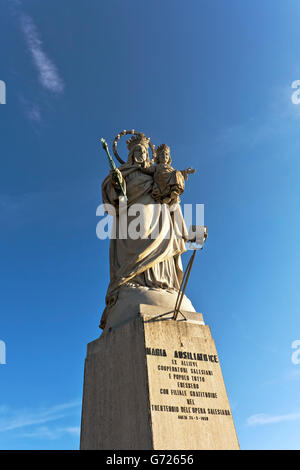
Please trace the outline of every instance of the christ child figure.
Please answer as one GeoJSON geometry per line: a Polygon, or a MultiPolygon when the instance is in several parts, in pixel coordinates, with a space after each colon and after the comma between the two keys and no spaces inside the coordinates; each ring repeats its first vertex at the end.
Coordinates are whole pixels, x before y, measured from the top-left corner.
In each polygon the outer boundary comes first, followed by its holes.
{"type": "Polygon", "coordinates": [[[152,192],[152,196],[154,200],[161,203],[172,204],[180,202],[179,196],[183,193],[185,186],[185,180],[187,180],[189,174],[195,173],[195,169],[189,168],[185,170],[175,170],[171,165],[171,160],[170,149],[166,144],[162,144],[157,149],[155,160],[155,165],[149,170],[153,173],[154,183],[152,192]]]}

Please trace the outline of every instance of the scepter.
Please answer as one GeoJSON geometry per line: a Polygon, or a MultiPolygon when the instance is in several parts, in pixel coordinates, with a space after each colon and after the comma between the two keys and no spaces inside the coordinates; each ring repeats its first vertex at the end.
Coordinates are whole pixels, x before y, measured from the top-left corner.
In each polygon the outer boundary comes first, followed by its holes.
{"type": "Polygon", "coordinates": [[[108,157],[110,166],[113,172],[113,179],[117,182],[120,189],[126,201],[127,201],[127,197],[123,186],[118,173],[117,168],[114,161],[111,156],[108,149],[108,145],[104,138],[101,138],[102,146],[106,153],[108,157]]]}

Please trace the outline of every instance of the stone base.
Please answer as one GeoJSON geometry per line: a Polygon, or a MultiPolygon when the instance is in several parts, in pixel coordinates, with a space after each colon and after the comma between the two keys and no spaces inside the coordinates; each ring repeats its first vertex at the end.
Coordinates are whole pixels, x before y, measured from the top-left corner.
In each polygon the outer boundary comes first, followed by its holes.
{"type": "Polygon", "coordinates": [[[202,315],[194,312],[183,312],[186,320],[179,314],[177,321],[172,319],[172,312],[158,306],[140,305],[139,314],[121,326],[104,331],[100,338],[88,344],[85,369],[80,449],[130,450],[154,450],[239,449],[238,442],[215,345],[208,326],[204,324],[202,315]]]}
{"type": "MultiPolygon", "coordinates": [[[[140,304],[155,306],[155,307],[162,307],[165,311],[174,309],[178,295],[178,291],[159,288],[151,288],[139,286],[132,287],[130,286],[123,286],[118,291],[115,304],[107,309],[107,319],[105,327],[105,330],[118,327],[130,321],[138,315],[139,315],[140,304]]],[[[181,306],[182,310],[192,312],[196,312],[190,300],[184,294],[181,306]]]]}

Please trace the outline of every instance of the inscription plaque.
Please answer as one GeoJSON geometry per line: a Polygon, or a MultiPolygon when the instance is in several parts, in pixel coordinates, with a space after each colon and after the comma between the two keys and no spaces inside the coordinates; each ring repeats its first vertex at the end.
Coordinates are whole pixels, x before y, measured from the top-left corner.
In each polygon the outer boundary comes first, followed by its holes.
{"type": "Polygon", "coordinates": [[[231,449],[238,448],[238,443],[220,365],[219,359],[209,326],[190,324],[188,322],[160,321],[155,322],[151,317],[144,316],[144,321],[147,369],[148,376],[150,409],[154,443],[154,448],[169,449],[182,448],[182,442],[186,445],[185,449],[213,449],[222,448],[231,449]]]}

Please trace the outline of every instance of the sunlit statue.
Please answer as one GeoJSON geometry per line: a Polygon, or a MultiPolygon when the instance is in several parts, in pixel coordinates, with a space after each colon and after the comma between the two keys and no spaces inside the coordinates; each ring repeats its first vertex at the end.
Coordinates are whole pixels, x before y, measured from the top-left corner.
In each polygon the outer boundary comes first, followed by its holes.
{"type": "MultiPolygon", "coordinates": [[[[158,147],[156,154],[150,140],[145,135],[134,131],[124,131],[116,137],[114,144],[114,153],[122,164],[118,169],[112,170],[102,183],[102,193],[103,203],[113,205],[116,209],[113,224],[114,238],[110,240],[110,280],[106,297],[106,307],[102,316],[100,327],[105,328],[116,317],[120,319],[124,312],[133,308],[139,303],[159,305],[174,305],[181,282],[183,271],[180,255],[186,251],[187,231],[179,203],[179,196],[184,190],[184,183],[190,173],[195,172],[191,168],[181,171],[174,170],[171,166],[170,148],[164,144],[158,147]],[[129,233],[137,214],[133,210],[137,204],[141,213],[139,218],[141,237],[124,236],[120,232],[122,212],[120,208],[120,197],[126,193],[126,206],[123,210],[124,220],[129,233]],[[116,150],[116,142],[123,134],[133,134],[127,143],[129,153],[126,163],[121,160],[116,150]],[[149,144],[151,147],[154,159],[149,158],[149,144]]],[[[185,298],[186,310],[195,311],[189,300],[185,298]]]]}
{"type": "Polygon", "coordinates": [[[171,204],[180,202],[179,196],[183,193],[185,185],[185,181],[188,177],[188,175],[194,173],[194,169],[190,168],[180,171],[174,169],[171,165],[171,160],[170,149],[166,144],[162,144],[157,148],[155,160],[155,165],[153,165],[148,168],[141,170],[145,173],[153,175],[154,183],[152,193],[153,199],[157,202],[171,204]]]}

